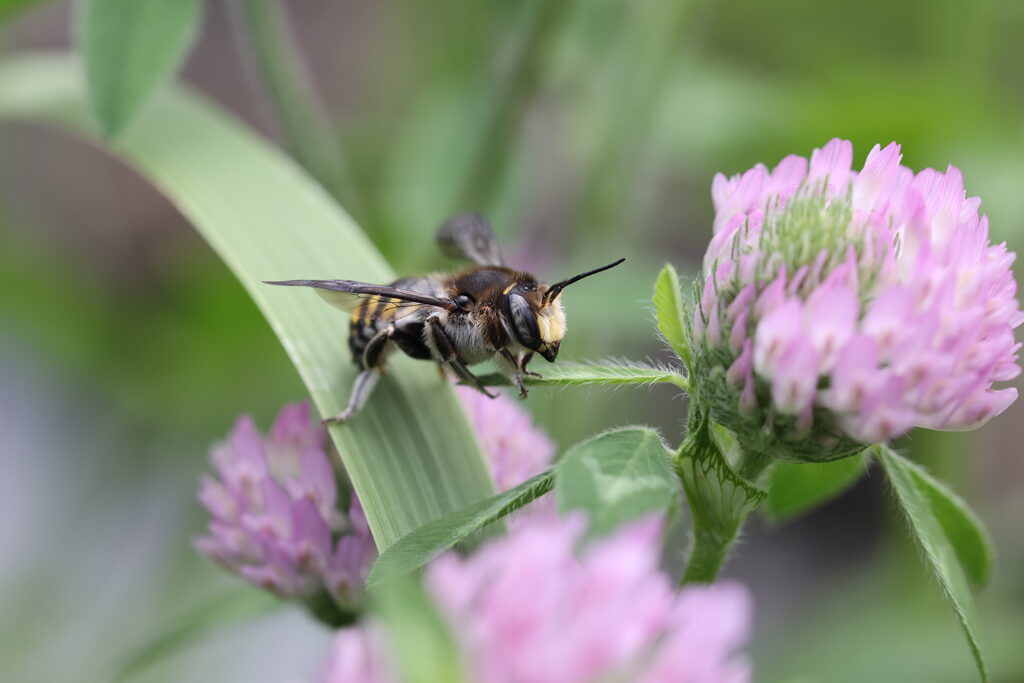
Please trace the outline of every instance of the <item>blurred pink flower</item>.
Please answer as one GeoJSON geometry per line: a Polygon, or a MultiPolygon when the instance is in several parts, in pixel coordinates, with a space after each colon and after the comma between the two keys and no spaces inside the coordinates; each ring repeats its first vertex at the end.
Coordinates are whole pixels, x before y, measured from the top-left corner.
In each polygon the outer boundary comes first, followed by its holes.
{"type": "Polygon", "coordinates": [[[1002,244],[990,244],[987,217],[979,214],[980,199],[966,196],[960,171],[951,165],[944,173],[929,168],[916,174],[902,165],[899,145],[874,146],[861,172],[851,171],[852,143],[835,138],[807,159],[790,155],[771,171],[761,164],[731,179],[717,174],[711,187],[715,208],[714,234],[704,260],[705,281],[694,319],[695,336],[713,351],[703,357],[727,371],[729,383],[741,397],[753,397],[758,386],[756,405],[779,416],[791,416],[797,432],[810,430],[817,414],[831,419],[839,429],[860,443],[884,442],[917,426],[939,429],[971,429],[1006,409],[1018,397],[1015,388],[992,388],[1020,374],[1013,330],[1023,322],[1010,265],[1016,256],[1002,244]]]}
{"type": "MultiPolygon", "coordinates": [[[[456,386],[456,392],[467,412],[470,422],[488,462],[497,491],[503,492],[542,472],[551,465],[555,452],[555,445],[546,434],[533,424],[530,414],[504,393],[499,393],[497,398],[491,399],[468,387],[456,386]]],[[[517,524],[524,514],[550,514],[555,510],[553,495],[535,502],[509,520],[510,524],[517,524]]]]}
{"type": "Polygon", "coordinates": [[[283,597],[307,598],[325,589],[342,608],[353,608],[361,602],[362,588],[376,552],[358,500],[354,500],[346,517],[337,508],[336,477],[324,447],[325,431],[311,420],[308,403],[284,406],[267,437],[261,436],[250,416],[239,417],[227,441],[214,447],[210,456],[218,477],[203,477],[198,498],[211,515],[207,535],[195,539],[195,546],[203,554],[254,584],[283,597]]]}
{"type": "MultiPolygon", "coordinates": [[[[450,554],[436,560],[426,571],[426,587],[459,642],[470,682],[479,683],[580,683],[623,679],[640,683],[741,683],[750,679],[750,665],[735,653],[747,639],[751,608],[749,596],[741,586],[729,583],[674,590],[672,582],[658,567],[660,523],[654,519],[636,524],[576,551],[586,527],[582,518],[531,519],[466,559],[450,554]]],[[[396,679],[386,665],[390,658],[386,642],[376,625],[341,630],[322,680],[326,683],[390,683],[396,679]]]]}
{"type": "MultiPolygon", "coordinates": [[[[337,507],[336,480],[325,445],[327,436],[321,425],[311,422],[308,403],[284,407],[267,437],[260,435],[251,417],[239,417],[226,443],[214,446],[210,458],[219,477],[203,477],[198,499],[211,515],[207,534],[195,540],[196,549],[229,570],[282,597],[307,598],[325,589],[344,610],[356,609],[362,602],[364,583],[378,554],[359,500],[354,494],[346,516],[337,507]]],[[[502,492],[541,472],[550,463],[555,451],[553,443],[533,425],[528,413],[503,394],[493,401],[471,390],[456,388],[490,465],[498,489],[502,492]]]]}
{"type": "Polygon", "coordinates": [[[334,637],[327,660],[321,673],[322,683],[399,683],[395,665],[389,653],[389,645],[386,634],[379,624],[371,621],[359,626],[348,627],[340,630],[334,637]]]}

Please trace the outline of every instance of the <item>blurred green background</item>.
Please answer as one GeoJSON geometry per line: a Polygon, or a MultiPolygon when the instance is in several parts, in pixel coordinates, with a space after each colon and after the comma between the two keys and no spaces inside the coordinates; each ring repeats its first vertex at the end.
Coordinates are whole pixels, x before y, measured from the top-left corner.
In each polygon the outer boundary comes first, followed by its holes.
{"type": "MultiPolygon", "coordinates": [[[[660,264],[669,259],[684,273],[697,269],[711,226],[710,177],[812,150],[834,135],[853,139],[859,164],[875,142],[901,141],[908,166],[962,167],[969,194],[981,196],[996,240],[1024,249],[1024,4],[1013,0],[863,0],[857,3],[738,0],[674,2],[401,0],[295,1],[283,3],[346,162],[348,176],[333,189],[399,272],[416,273],[448,265],[431,246],[434,227],[452,212],[472,208],[490,215],[510,261],[551,281],[624,255],[628,264],[566,295],[570,327],[561,358],[579,360],[608,356],[668,358],[652,334],[649,291],[660,264]]],[[[205,522],[193,494],[210,442],[224,436],[237,413],[251,412],[266,426],[282,402],[303,398],[303,388],[268,326],[232,276],[171,206],[128,169],[96,150],[54,132],[21,124],[0,128],[0,667],[4,681],[88,681],[109,679],[114,662],[193,607],[238,585],[194,553],[189,542],[205,522]]],[[[844,497],[803,519],[778,527],[755,521],[726,573],[751,585],[758,609],[751,654],[758,681],[970,681],[976,676],[958,626],[916,557],[876,469],[844,497]]],[[[994,583],[979,596],[980,623],[995,681],[1024,681],[1024,543],[1019,526],[1024,516],[1024,405],[1020,402],[987,427],[972,434],[913,434],[902,444],[972,503],[992,531],[1000,558],[994,583]]],[[[285,610],[223,629],[145,672],[138,680],[308,681],[323,657],[329,635],[298,611],[285,610]]],[[[526,406],[562,447],[610,425],[651,422],[677,443],[685,405],[665,386],[649,390],[534,390],[526,406]]],[[[181,77],[274,140],[281,137],[240,62],[225,2],[209,2],[202,33],[181,77]]],[[[0,2],[0,51],[67,49],[71,9],[67,3],[0,2]]]]}

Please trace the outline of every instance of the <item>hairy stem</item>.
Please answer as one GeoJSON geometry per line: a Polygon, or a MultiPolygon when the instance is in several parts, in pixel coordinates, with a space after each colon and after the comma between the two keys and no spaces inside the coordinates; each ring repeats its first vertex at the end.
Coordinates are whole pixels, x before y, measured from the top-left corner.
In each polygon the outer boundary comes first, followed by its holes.
{"type": "Polygon", "coordinates": [[[336,135],[318,99],[291,32],[287,17],[279,0],[234,0],[230,5],[235,37],[245,65],[256,87],[260,90],[271,117],[284,139],[286,147],[295,159],[342,205],[353,213],[355,196],[336,135]]]}
{"type": "Polygon", "coordinates": [[[686,566],[680,584],[703,583],[711,583],[715,581],[727,556],[733,539],[725,542],[714,534],[708,532],[700,525],[695,524],[690,551],[686,566]]]}
{"type": "MultiPolygon", "coordinates": [[[[713,529],[706,522],[698,523],[695,515],[691,549],[681,583],[711,583],[715,581],[727,557],[747,518],[748,514],[737,515],[732,531],[713,529]]],[[[756,482],[767,469],[772,460],[764,456],[744,453],[736,468],[738,474],[749,482],[756,482]]]]}
{"type": "Polygon", "coordinates": [[[698,582],[709,583],[715,580],[749,514],[762,502],[767,493],[755,484],[771,463],[771,459],[762,455],[744,452],[735,467],[730,464],[711,435],[709,419],[699,407],[692,406],[688,433],[676,456],[676,471],[682,483],[690,509],[693,524],[692,543],[686,567],[681,580],[683,584],[698,582]]]}

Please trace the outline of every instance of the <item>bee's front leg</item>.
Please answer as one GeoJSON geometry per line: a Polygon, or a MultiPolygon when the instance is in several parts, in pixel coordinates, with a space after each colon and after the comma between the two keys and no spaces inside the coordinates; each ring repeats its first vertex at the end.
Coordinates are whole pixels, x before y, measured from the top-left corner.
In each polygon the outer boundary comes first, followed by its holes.
{"type": "Polygon", "coordinates": [[[527,352],[521,359],[519,365],[521,372],[527,376],[540,379],[544,376],[540,373],[528,370],[527,366],[534,356],[534,352],[527,352]]]}
{"type": "Polygon", "coordinates": [[[429,336],[431,346],[439,356],[438,360],[448,365],[462,382],[473,387],[490,398],[497,398],[497,394],[491,393],[481,383],[479,379],[468,368],[459,356],[453,343],[440,322],[436,317],[429,317],[425,329],[425,334],[429,336]]]}
{"type": "Polygon", "coordinates": [[[524,399],[528,396],[528,391],[523,382],[520,370],[521,364],[508,350],[503,348],[498,353],[500,360],[499,364],[506,372],[512,382],[516,385],[519,390],[519,398],[524,399]]]}
{"type": "Polygon", "coordinates": [[[478,377],[470,371],[463,361],[457,358],[453,358],[448,364],[462,383],[472,387],[489,398],[493,399],[497,398],[498,394],[490,392],[480,381],[478,377]]]}

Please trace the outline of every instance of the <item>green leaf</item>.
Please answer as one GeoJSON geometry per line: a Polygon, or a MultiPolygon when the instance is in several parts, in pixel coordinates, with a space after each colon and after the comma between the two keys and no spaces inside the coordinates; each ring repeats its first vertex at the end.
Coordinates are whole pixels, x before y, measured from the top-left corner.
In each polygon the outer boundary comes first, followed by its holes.
{"type": "Polygon", "coordinates": [[[686,336],[684,322],[685,311],[677,272],[671,264],[666,264],[659,274],[654,287],[653,301],[655,308],[658,329],[684,363],[688,369],[692,362],[691,355],[686,336]]]}
{"type": "MultiPolygon", "coordinates": [[[[310,291],[268,286],[262,280],[342,277],[380,283],[394,278],[393,272],[350,218],[296,164],[225,112],[198,95],[172,87],[158,96],[119,141],[115,152],[167,195],[231,268],[267,319],[295,365],[322,416],[334,415],[344,406],[356,372],[345,346],[348,319],[310,291]]],[[[429,363],[397,357],[365,409],[349,422],[329,430],[361,501],[378,547],[384,549],[414,528],[494,494],[490,474],[461,406],[450,387],[429,363]]],[[[72,59],[39,56],[0,63],[0,117],[43,121],[96,142],[80,73],[72,59]]],[[[239,395],[239,412],[245,410],[245,397],[239,395]]]]}
{"type": "Polygon", "coordinates": [[[694,411],[691,415],[687,437],[680,448],[676,464],[676,469],[682,482],[693,519],[693,536],[690,554],[683,578],[684,583],[695,582],[708,583],[714,581],[742,525],[750,514],[766,498],[766,492],[738,474],[729,462],[711,431],[710,420],[694,411]]]}
{"type": "Polygon", "coordinates": [[[282,602],[269,594],[246,585],[243,589],[233,591],[206,601],[176,619],[159,633],[149,637],[146,642],[132,651],[115,665],[114,680],[119,681],[130,680],[169,655],[182,651],[212,631],[222,626],[266,613],[283,606],[282,602]]]}
{"type": "Polygon", "coordinates": [[[109,139],[118,136],[157,89],[179,68],[196,37],[202,19],[202,3],[198,0],[82,0],[83,5],[76,22],[77,43],[84,60],[90,103],[103,132],[109,139]]]}
{"type": "Polygon", "coordinates": [[[409,576],[389,584],[373,596],[372,608],[383,620],[391,646],[389,651],[395,654],[393,660],[402,683],[462,683],[465,679],[456,641],[447,625],[431,602],[420,584],[409,576]]]}
{"type": "Polygon", "coordinates": [[[776,464],[771,471],[769,487],[764,510],[765,515],[775,521],[785,521],[799,516],[839,496],[860,479],[867,467],[867,457],[864,452],[854,456],[824,463],[796,463],[784,462],[776,464]]]}
{"type": "Polygon", "coordinates": [[[944,485],[922,470],[916,473],[919,485],[928,496],[934,513],[939,520],[956,553],[962,567],[970,580],[979,586],[985,586],[990,579],[995,562],[995,555],[992,542],[983,524],[963,500],[944,485]]]}
{"type": "Polygon", "coordinates": [[[932,512],[938,520],[955,551],[958,559],[968,578],[977,585],[984,586],[990,578],[994,564],[994,554],[993,545],[981,521],[961,498],[950,490],[946,485],[932,477],[925,468],[903,457],[903,464],[912,472],[915,482],[928,499],[932,512]]]}
{"type": "Polygon", "coordinates": [[[554,484],[554,469],[550,469],[513,488],[426,524],[412,531],[387,548],[378,559],[369,575],[367,585],[372,589],[394,578],[414,571],[442,552],[469,538],[482,529],[549,492],[554,484]]]}
{"type": "Polygon", "coordinates": [[[607,534],[621,524],[659,510],[666,510],[671,504],[677,489],[665,446],[659,434],[651,428],[629,427],[605,432],[577,444],[567,452],[556,469],[556,491],[561,511],[581,509],[589,513],[591,534],[607,534]]]}
{"type": "MultiPolygon", "coordinates": [[[[673,370],[635,362],[602,362],[575,365],[568,364],[545,369],[542,378],[530,377],[524,378],[524,383],[530,386],[572,386],[593,384],[614,385],[631,384],[636,385],[670,383],[688,390],[687,378],[673,370]]],[[[492,374],[480,377],[485,386],[507,386],[511,384],[506,376],[499,374],[492,374]]]]}
{"type": "MultiPolygon", "coordinates": [[[[876,448],[876,454],[895,492],[897,501],[906,517],[913,536],[923,552],[926,562],[938,580],[945,595],[952,605],[966,636],[983,681],[989,680],[978,637],[973,601],[965,574],[958,559],[958,552],[946,530],[948,525],[961,532],[967,519],[962,513],[954,524],[952,520],[942,521],[953,509],[964,510],[959,503],[943,503],[936,507],[933,502],[938,495],[947,502],[953,500],[943,495],[944,487],[936,487],[937,483],[925,474],[923,470],[885,445],[876,448]]],[[[957,533],[956,539],[963,542],[964,534],[957,533]]]]}

